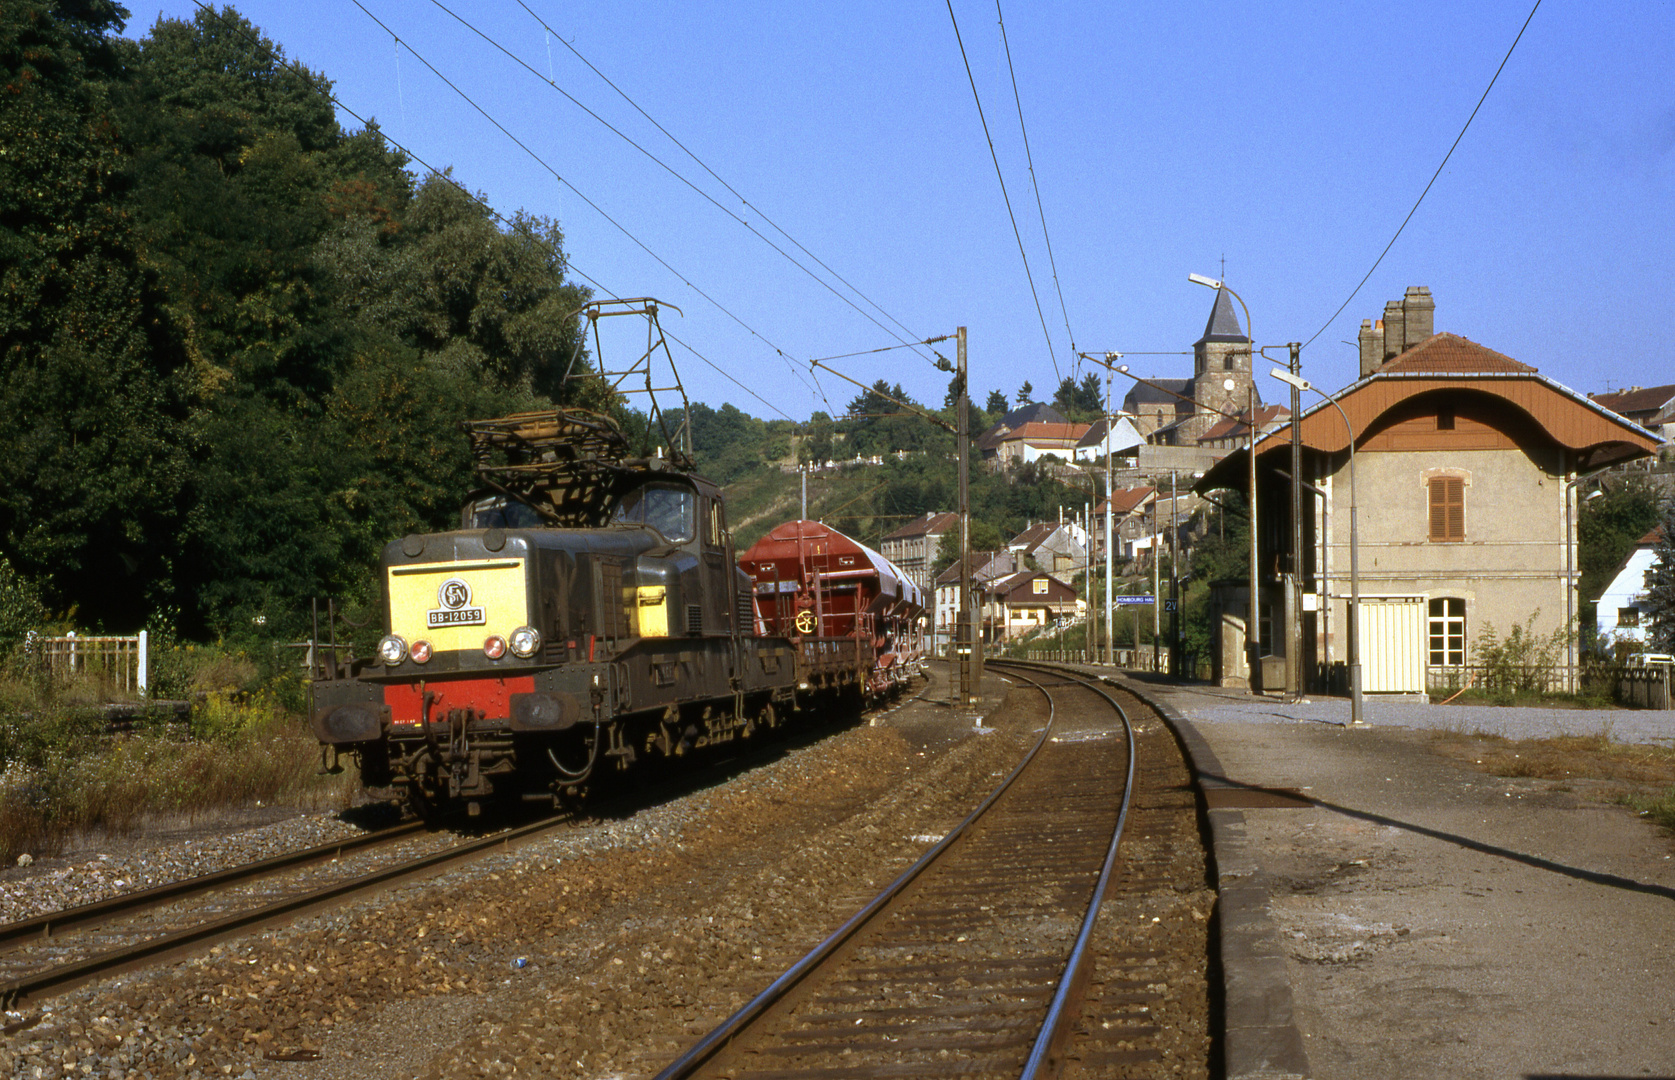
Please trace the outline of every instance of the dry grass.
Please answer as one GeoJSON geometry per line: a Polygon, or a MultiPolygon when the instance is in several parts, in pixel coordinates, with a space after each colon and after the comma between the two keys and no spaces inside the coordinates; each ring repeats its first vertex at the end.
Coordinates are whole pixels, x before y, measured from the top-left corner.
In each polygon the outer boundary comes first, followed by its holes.
{"type": "Polygon", "coordinates": [[[1608,732],[1593,736],[1567,735],[1545,739],[1511,740],[1500,736],[1450,732],[1438,734],[1433,744],[1438,752],[1495,776],[1540,779],[1588,785],[1609,800],[1626,804],[1668,828],[1675,829],[1675,749],[1643,744],[1627,744],[1614,741],[1608,732]]]}
{"type": "MultiPolygon", "coordinates": [[[[81,688],[26,681],[0,681],[0,860],[9,863],[25,852],[37,856],[59,853],[78,836],[98,832],[129,833],[153,817],[202,821],[222,810],[254,804],[320,806],[346,805],[352,794],[351,771],[335,776],[319,775],[319,749],[303,718],[281,704],[282,694],[223,690],[207,694],[194,707],[189,725],[140,724],[130,733],[112,733],[81,688]]],[[[231,661],[222,673],[238,669],[231,661]]]]}

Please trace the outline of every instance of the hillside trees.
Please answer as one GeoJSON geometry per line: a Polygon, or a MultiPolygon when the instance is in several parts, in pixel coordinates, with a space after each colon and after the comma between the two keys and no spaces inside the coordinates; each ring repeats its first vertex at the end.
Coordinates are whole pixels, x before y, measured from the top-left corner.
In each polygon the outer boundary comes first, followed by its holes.
{"type": "Polygon", "coordinates": [[[172,547],[168,541],[184,482],[187,380],[185,357],[161,290],[121,202],[128,183],[108,98],[121,66],[106,36],[122,26],[123,9],[97,0],[55,5],[8,0],[0,3],[0,318],[0,410],[9,420],[0,431],[0,548],[25,578],[53,583],[48,600],[133,620],[155,599],[153,583],[169,577],[172,547]]]}
{"type": "Polygon", "coordinates": [[[518,212],[505,221],[444,175],[416,182],[376,129],[342,131],[323,75],[297,68],[231,7],[158,23],[137,43],[115,38],[122,10],[100,0],[0,0],[0,76],[11,90],[0,97],[0,401],[19,422],[0,432],[0,554],[86,621],[130,629],[152,611],[177,608],[188,632],[227,631],[263,619],[278,632],[300,632],[310,595],[369,596],[377,548],[402,532],[448,526],[471,478],[458,420],[563,400],[612,409],[611,394],[564,379],[590,370],[576,313],[588,294],[567,279],[562,233],[554,221],[518,212]]]}

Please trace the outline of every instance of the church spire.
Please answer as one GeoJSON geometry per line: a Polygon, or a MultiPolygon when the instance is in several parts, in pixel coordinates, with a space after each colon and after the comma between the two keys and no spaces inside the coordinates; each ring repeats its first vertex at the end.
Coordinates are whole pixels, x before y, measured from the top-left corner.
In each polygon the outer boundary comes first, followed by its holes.
{"type": "Polygon", "coordinates": [[[1209,342],[1249,342],[1241,329],[1230,295],[1226,289],[1218,288],[1214,305],[1203,336],[1198,343],[1209,342]]]}

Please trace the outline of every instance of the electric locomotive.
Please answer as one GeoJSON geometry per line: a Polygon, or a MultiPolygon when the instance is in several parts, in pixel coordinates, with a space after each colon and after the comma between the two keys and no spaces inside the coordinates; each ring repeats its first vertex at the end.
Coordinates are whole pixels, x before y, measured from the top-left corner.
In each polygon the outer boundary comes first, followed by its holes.
{"type": "Polygon", "coordinates": [[[311,722],[333,768],[342,754],[355,756],[367,786],[400,788],[423,811],[461,802],[474,814],[491,796],[540,800],[582,795],[599,768],[625,769],[642,755],[673,755],[751,735],[758,725],[775,726],[796,703],[799,643],[757,634],[752,580],[736,566],[720,490],[679,458],[629,458],[627,440],[609,417],[574,409],[556,409],[467,424],[481,489],[467,502],[455,531],[404,537],[385,546],[380,564],[387,631],[374,657],[341,666],[331,657],[312,683],[311,722]]]}

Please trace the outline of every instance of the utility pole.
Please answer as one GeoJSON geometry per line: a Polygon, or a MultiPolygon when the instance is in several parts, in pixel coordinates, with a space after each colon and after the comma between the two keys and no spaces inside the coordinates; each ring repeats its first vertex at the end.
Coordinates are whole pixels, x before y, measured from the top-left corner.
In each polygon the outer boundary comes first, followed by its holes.
{"type": "Polygon", "coordinates": [[[1177,507],[1176,470],[1171,469],[1171,526],[1170,530],[1171,572],[1170,600],[1171,604],[1171,640],[1170,676],[1177,679],[1181,677],[1179,657],[1180,653],[1180,638],[1179,633],[1180,619],[1178,547],[1179,541],[1177,507]]]}
{"type": "Polygon", "coordinates": [[[957,380],[959,392],[956,404],[957,414],[956,424],[960,529],[959,617],[955,637],[960,708],[965,709],[976,703],[980,672],[980,636],[972,605],[972,574],[970,545],[969,462],[969,431],[967,373],[967,328],[961,325],[957,330],[957,380]]]}
{"type": "Polygon", "coordinates": [[[1112,416],[1111,402],[1113,371],[1112,366],[1121,354],[1107,352],[1107,380],[1105,410],[1105,442],[1107,511],[1105,523],[1105,603],[1104,607],[1106,631],[1105,665],[1114,665],[1114,623],[1112,618],[1113,568],[1112,517],[1110,504],[1112,499],[1113,471],[1111,440],[1112,416]]]}
{"type": "Polygon", "coordinates": [[[1250,524],[1248,643],[1249,682],[1254,688],[1260,681],[1261,638],[1259,588],[1259,529],[1258,525],[1256,449],[1259,436],[1256,407],[1256,391],[1253,372],[1248,390],[1249,456],[1249,502],[1250,524]]]}
{"type": "MultiPolygon", "coordinates": [[[[1290,579],[1286,597],[1288,611],[1287,670],[1287,695],[1294,701],[1300,700],[1303,694],[1302,583],[1303,572],[1302,521],[1302,448],[1299,419],[1300,409],[1300,388],[1295,382],[1291,386],[1291,554],[1290,579]]],[[[1288,345],[1290,356],[1289,365],[1291,374],[1300,378],[1300,343],[1291,341],[1288,345]]]]}

